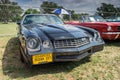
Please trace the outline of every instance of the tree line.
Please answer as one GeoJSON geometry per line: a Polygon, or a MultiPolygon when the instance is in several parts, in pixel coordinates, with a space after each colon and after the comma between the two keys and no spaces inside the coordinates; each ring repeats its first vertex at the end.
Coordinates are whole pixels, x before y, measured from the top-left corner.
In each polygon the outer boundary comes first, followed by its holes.
{"type": "MultiPolygon", "coordinates": [[[[40,6],[40,11],[39,11],[35,9],[27,9],[24,13],[23,15],[21,15],[23,12],[24,10],[20,7],[22,6],[19,6],[17,2],[12,2],[9,0],[0,0],[0,22],[2,22],[6,23],[10,21],[14,22],[21,19],[21,17],[25,15],[26,14],[29,14],[34,13],[32,14],[46,13],[51,14],[54,9],[59,8],[64,8],[63,6],[59,6],[59,5],[53,2],[43,1],[43,2],[40,6]]],[[[101,6],[96,9],[96,13],[94,13],[102,16],[106,18],[107,17],[113,15],[120,15],[120,7],[115,7],[115,6],[111,4],[101,3],[101,6]]],[[[74,20],[78,20],[81,15],[89,15],[88,13],[76,14],[74,10],[68,10],[71,14],[71,18],[74,20]]],[[[62,17],[66,20],[69,20],[69,15],[65,15],[62,17]]]]}
{"type": "Polygon", "coordinates": [[[97,8],[97,12],[96,13],[104,17],[105,18],[109,17],[110,16],[114,16],[112,15],[116,16],[120,16],[120,7],[115,7],[115,6],[111,4],[101,3],[101,6],[97,8]]]}
{"type": "Polygon", "coordinates": [[[20,19],[21,18],[20,15],[22,12],[23,11],[21,7],[17,5],[19,4],[15,2],[11,2],[8,0],[0,0],[0,21],[6,23],[9,21],[15,21],[20,19]]]}

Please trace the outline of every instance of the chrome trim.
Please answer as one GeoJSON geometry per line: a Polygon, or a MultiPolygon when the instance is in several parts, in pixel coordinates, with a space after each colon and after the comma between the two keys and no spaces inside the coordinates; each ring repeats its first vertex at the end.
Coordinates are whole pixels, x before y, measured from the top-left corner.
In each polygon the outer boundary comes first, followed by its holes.
{"type": "Polygon", "coordinates": [[[54,47],[57,48],[70,48],[79,47],[90,43],[89,38],[84,37],[82,38],[73,39],[69,39],[55,40],[54,43],[54,47]]]}
{"type": "Polygon", "coordinates": [[[104,32],[101,34],[120,34],[120,32],[104,32]]]}

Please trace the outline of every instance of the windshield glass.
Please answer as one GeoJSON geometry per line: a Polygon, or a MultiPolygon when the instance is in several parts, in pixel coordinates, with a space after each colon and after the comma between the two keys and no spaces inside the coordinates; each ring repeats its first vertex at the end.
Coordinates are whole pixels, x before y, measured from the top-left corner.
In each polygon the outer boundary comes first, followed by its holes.
{"type": "Polygon", "coordinates": [[[88,18],[92,21],[90,22],[106,22],[106,20],[100,16],[92,16],[88,18]]]}
{"type": "Polygon", "coordinates": [[[105,19],[108,21],[109,22],[120,22],[120,16],[111,16],[105,19]]]}
{"type": "Polygon", "coordinates": [[[79,19],[83,19],[79,21],[86,22],[106,22],[106,20],[100,16],[83,16],[79,19]]]}
{"type": "Polygon", "coordinates": [[[27,15],[23,21],[23,24],[27,24],[38,23],[43,23],[56,24],[63,24],[62,20],[56,16],[52,15],[27,15]]]}

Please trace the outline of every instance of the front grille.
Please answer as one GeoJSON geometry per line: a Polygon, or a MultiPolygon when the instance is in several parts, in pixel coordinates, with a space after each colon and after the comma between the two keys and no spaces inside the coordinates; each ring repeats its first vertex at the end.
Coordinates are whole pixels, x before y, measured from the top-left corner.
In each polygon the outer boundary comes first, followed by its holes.
{"type": "Polygon", "coordinates": [[[57,48],[70,48],[79,47],[85,45],[89,43],[89,39],[85,37],[83,38],[71,39],[57,40],[54,41],[54,47],[57,48]]]}
{"type": "Polygon", "coordinates": [[[119,25],[117,29],[120,30],[120,26],[119,25]]]}

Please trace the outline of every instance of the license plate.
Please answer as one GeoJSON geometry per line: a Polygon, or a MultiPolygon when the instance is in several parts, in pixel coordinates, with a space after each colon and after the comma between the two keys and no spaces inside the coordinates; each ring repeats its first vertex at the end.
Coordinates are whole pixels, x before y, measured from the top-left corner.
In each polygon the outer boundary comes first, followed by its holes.
{"type": "Polygon", "coordinates": [[[32,56],[32,60],[34,65],[42,63],[46,63],[54,61],[53,60],[52,53],[46,53],[48,54],[44,54],[34,55],[32,56]]]}

